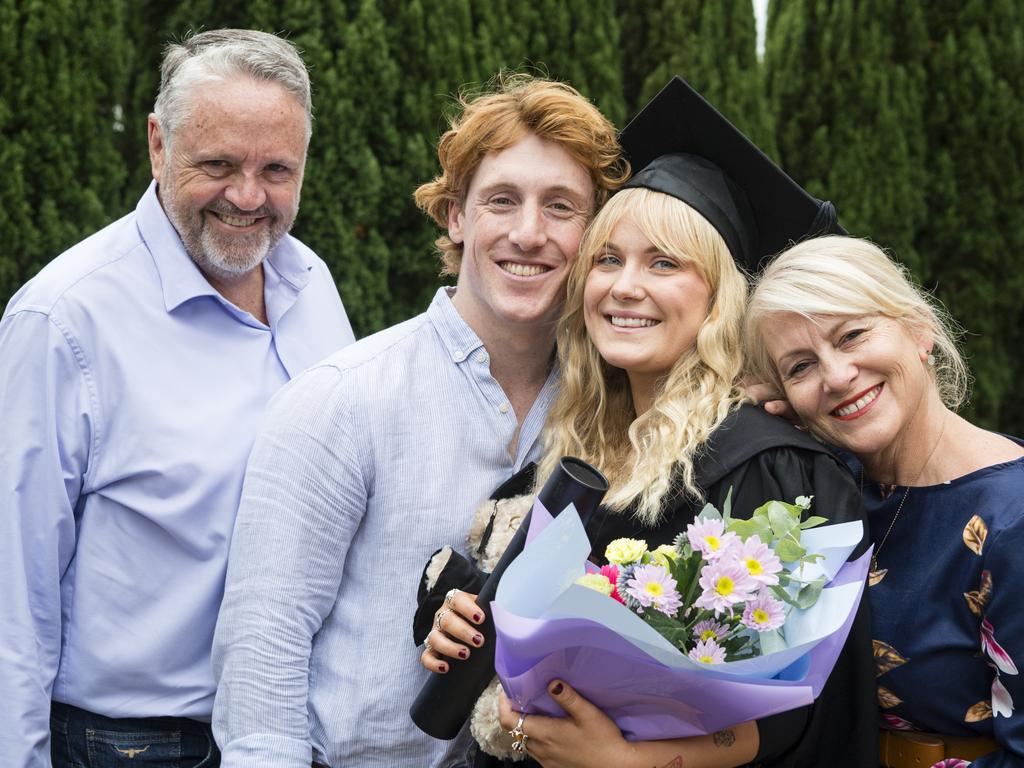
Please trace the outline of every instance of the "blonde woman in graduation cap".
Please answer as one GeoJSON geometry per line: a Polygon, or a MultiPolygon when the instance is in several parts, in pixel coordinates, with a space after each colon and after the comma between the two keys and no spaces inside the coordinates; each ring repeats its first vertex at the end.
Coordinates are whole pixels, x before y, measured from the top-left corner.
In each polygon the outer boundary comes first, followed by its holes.
{"type": "Polygon", "coordinates": [[[878,665],[878,703],[881,708],[883,764],[900,767],[899,753],[921,766],[1000,768],[1024,765],[1024,682],[1016,667],[1024,657],[1020,557],[1024,547],[1024,442],[975,427],[953,410],[964,401],[967,373],[943,309],[909,280],[906,272],[875,245],[861,239],[832,236],[810,240],[793,247],[769,266],[753,294],[746,322],[751,365],[759,379],[774,385],[814,436],[845,450],[862,487],[874,549],[868,593],[878,665]]]}
{"type": "MultiPolygon", "coordinates": [[[[813,496],[813,511],[836,523],[862,518],[859,492],[848,470],[816,441],[758,408],[744,404],[740,331],[747,290],[745,273],[792,240],[835,227],[834,208],[807,195],[684,82],[674,79],[624,131],[621,140],[637,173],[602,209],[587,232],[568,281],[566,309],[559,328],[558,349],[562,377],[560,394],[549,415],[546,458],[537,472],[541,484],[563,454],[581,457],[603,471],[612,483],[604,505],[586,525],[597,558],[611,540],[624,536],[644,538],[653,547],[674,541],[708,501],[721,509],[731,490],[733,515],[746,517],[766,500],[813,496]]],[[[863,766],[878,765],[867,613],[861,610],[826,688],[815,704],[699,738],[628,743],[613,722],[561,680],[551,680],[548,690],[568,717],[521,716],[502,700],[501,727],[524,734],[527,756],[545,766],[736,766],[755,762],[763,766],[863,766]]],[[[447,615],[443,630],[432,630],[422,663],[435,671],[472,649],[473,615],[483,612],[463,594],[458,616],[447,615]]],[[[490,764],[481,756],[474,765],[490,764]]]]}

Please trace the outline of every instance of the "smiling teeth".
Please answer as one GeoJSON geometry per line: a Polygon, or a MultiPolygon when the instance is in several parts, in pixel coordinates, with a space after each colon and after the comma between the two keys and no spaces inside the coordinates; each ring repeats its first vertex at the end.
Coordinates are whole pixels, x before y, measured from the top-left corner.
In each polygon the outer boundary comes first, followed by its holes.
{"type": "Polygon", "coordinates": [[[865,407],[877,397],[881,390],[881,386],[877,386],[871,390],[856,401],[844,407],[835,409],[833,413],[838,416],[845,416],[850,415],[865,407]]]}
{"type": "Polygon", "coordinates": [[[624,317],[614,316],[610,316],[610,321],[612,325],[620,327],[650,327],[656,325],[659,321],[647,318],[624,317]]]}
{"type": "Polygon", "coordinates": [[[544,272],[548,271],[548,267],[540,265],[530,265],[508,262],[500,263],[501,268],[505,271],[517,276],[530,277],[538,275],[544,272]]]}
{"type": "Polygon", "coordinates": [[[232,216],[220,213],[214,214],[223,222],[235,227],[245,227],[250,226],[258,219],[254,217],[248,217],[244,218],[232,216]]]}

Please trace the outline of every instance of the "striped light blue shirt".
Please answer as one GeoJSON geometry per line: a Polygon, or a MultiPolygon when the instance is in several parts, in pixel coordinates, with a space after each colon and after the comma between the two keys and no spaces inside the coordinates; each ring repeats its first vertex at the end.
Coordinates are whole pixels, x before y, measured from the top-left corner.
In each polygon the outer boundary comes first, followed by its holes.
{"type": "Polygon", "coordinates": [[[291,377],[353,339],[351,329],[326,265],[298,240],[285,236],[264,264],[267,325],[227,301],[212,287],[186,253],[151,184],[135,210],[55,259],[13,297],[0,325],[0,717],[0,763],[5,766],[50,766],[49,715],[51,698],[110,717],[180,716],[210,720],[214,691],[210,653],[244,467],[268,400],[291,377]]]}
{"type": "Polygon", "coordinates": [[[446,289],[440,289],[426,313],[347,347],[293,381],[274,399],[250,460],[230,554],[226,591],[215,638],[214,663],[219,685],[214,714],[214,732],[224,752],[224,766],[257,765],[308,768],[311,757],[336,767],[451,765],[450,755],[466,744],[436,741],[416,730],[407,712],[426,675],[410,636],[417,582],[427,559],[440,545],[464,542],[474,508],[504,479],[541,454],[539,435],[557,384],[553,370],[516,437],[517,418],[499,384],[490,374],[488,351],[458,314],[446,289]]]}

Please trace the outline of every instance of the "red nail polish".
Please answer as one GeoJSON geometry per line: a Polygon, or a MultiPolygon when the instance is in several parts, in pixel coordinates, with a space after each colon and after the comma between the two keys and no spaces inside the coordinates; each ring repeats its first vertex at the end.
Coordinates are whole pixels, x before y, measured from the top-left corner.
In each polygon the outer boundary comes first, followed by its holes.
{"type": "Polygon", "coordinates": [[[483,638],[481,634],[475,634],[472,639],[472,641],[476,646],[480,646],[483,642],[483,638]]]}
{"type": "Polygon", "coordinates": [[[439,665],[439,672],[442,673],[447,673],[448,669],[447,665],[443,663],[439,665]]]}
{"type": "Polygon", "coordinates": [[[468,658],[468,651],[465,649],[459,649],[458,654],[459,658],[464,659],[468,658]]]}
{"type": "Polygon", "coordinates": [[[559,695],[563,692],[564,688],[563,684],[559,681],[552,689],[552,695],[559,695]]]}
{"type": "Polygon", "coordinates": [[[474,613],[476,614],[473,614],[473,621],[479,623],[482,619],[482,615],[478,613],[474,613]]]}

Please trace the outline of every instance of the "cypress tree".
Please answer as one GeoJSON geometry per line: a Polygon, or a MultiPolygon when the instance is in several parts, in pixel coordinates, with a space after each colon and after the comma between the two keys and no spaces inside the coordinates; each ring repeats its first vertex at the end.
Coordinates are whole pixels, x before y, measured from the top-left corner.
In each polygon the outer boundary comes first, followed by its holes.
{"type": "Polygon", "coordinates": [[[968,332],[964,345],[976,379],[972,407],[968,412],[979,424],[1021,434],[1024,430],[1024,408],[1014,390],[1024,371],[1020,351],[1024,336],[1021,330],[1024,277],[1019,268],[1019,255],[1024,247],[1024,224],[1019,215],[1024,203],[1024,11],[1012,0],[983,1],[930,3],[927,21],[931,43],[927,60],[929,84],[924,112],[929,154],[927,189],[928,219],[918,232],[915,245],[926,261],[926,280],[968,332]]]}
{"type": "Polygon", "coordinates": [[[390,256],[387,242],[392,191],[387,185],[382,158],[399,163],[399,140],[395,126],[396,94],[400,85],[400,73],[389,53],[383,17],[373,0],[354,0],[348,8],[336,1],[322,13],[322,33],[315,47],[322,53],[310,54],[318,62],[312,71],[318,115],[307,161],[303,208],[294,232],[328,262],[358,335],[364,334],[384,326],[390,299],[387,281],[390,256]]]}
{"type": "Polygon", "coordinates": [[[925,83],[921,59],[928,44],[920,7],[914,3],[895,5],[885,0],[845,1],[802,0],[785,4],[770,16],[766,55],[768,92],[772,103],[780,159],[784,168],[814,195],[836,202],[843,225],[853,234],[869,236],[889,246],[914,269],[920,266],[912,242],[925,214],[923,191],[926,155],[921,113],[925,83]]]}
{"type": "Polygon", "coordinates": [[[415,77],[402,77],[396,97],[395,128],[398,139],[397,156],[389,156],[385,170],[388,180],[386,186],[387,244],[390,254],[388,277],[390,298],[385,317],[387,324],[397,322],[425,309],[439,284],[440,263],[434,245],[438,232],[436,225],[416,208],[412,195],[416,187],[439,173],[435,143],[447,125],[445,114],[454,107],[456,93],[466,84],[478,83],[490,74],[481,71],[475,56],[473,20],[468,0],[441,0],[424,5],[420,0],[405,2],[387,0],[382,3],[382,13],[391,20],[387,28],[388,45],[400,73],[415,73],[415,77]]]}
{"type": "Polygon", "coordinates": [[[626,111],[623,95],[619,27],[614,0],[543,0],[536,3],[508,3],[502,0],[474,8],[478,52],[483,73],[488,74],[503,69],[526,69],[570,83],[594,103],[613,123],[622,124],[626,111]]]}
{"type": "Polygon", "coordinates": [[[667,0],[663,3],[639,5],[623,2],[619,4],[620,23],[622,27],[623,75],[629,97],[629,114],[634,114],[676,74],[685,79],[769,154],[774,154],[771,119],[763,93],[759,63],[756,56],[756,29],[752,6],[749,0],[726,0],[716,3],[705,3],[698,0],[667,0]]]}
{"type": "Polygon", "coordinates": [[[0,259],[0,302],[5,304],[14,290],[57,254],[122,213],[121,191],[127,169],[118,149],[125,96],[126,71],[124,22],[121,3],[56,1],[2,4],[2,43],[0,69],[5,75],[0,83],[0,156],[8,165],[9,178],[0,194],[0,231],[10,255],[0,259]]]}

